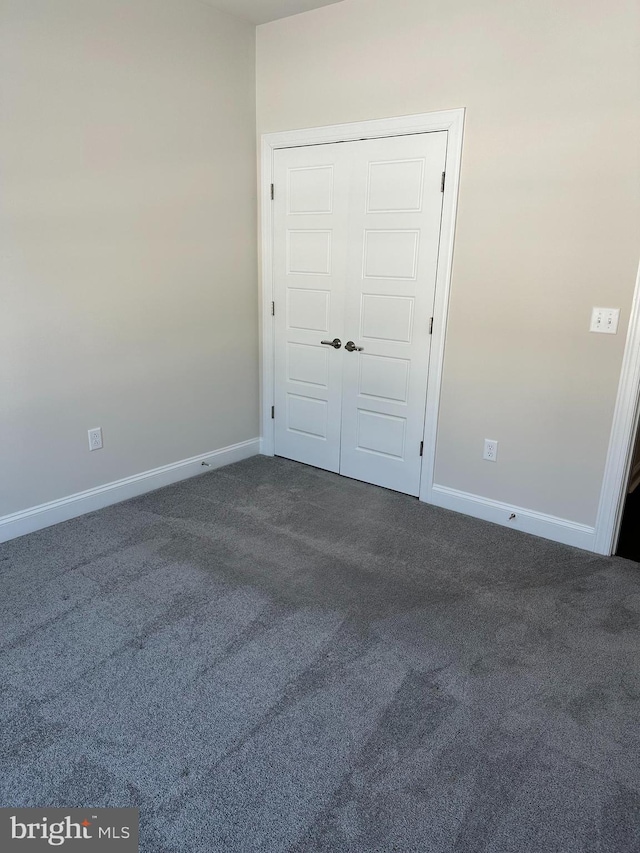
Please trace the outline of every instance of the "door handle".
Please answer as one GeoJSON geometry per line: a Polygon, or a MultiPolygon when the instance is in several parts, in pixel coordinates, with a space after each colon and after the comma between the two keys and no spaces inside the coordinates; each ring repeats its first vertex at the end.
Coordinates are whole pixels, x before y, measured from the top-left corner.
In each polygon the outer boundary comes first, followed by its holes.
{"type": "Polygon", "coordinates": [[[363,351],[364,348],[360,346],[356,346],[353,341],[348,341],[345,345],[345,350],[349,351],[350,352],[359,351],[357,352],[363,351]]]}
{"type": "Polygon", "coordinates": [[[320,344],[331,346],[335,348],[335,349],[339,349],[341,346],[341,340],[338,338],[334,338],[333,341],[326,340],[322,340],[320,344]]]}

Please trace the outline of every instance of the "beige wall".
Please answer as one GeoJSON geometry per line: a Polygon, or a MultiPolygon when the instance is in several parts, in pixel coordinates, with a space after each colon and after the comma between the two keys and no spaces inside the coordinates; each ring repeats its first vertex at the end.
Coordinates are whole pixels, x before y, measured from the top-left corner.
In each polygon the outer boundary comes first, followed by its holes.
{"type": "Polygon", "coordinates": [[[255,243],[255,28],[193,0],[0,0],[3,108],[0,154],[2,169],[0,241],[0,515],[257,436],[257,299],[255,243]],[[104,450],[88,453],[87,428],[103,426],[104,450]]]}
{"type": "Polygon", "coordinates": [[[401,0],[347,0],[336,5],[257,28],[258,133],[461,107],[467,108],[461,187],[437,454],[436,483],[590,525],[595,519],[637,266],[640,221],[638,18],[637,0],[401,0]],[[622,308],[620,333],[615,337],[587,332],[593,305],[622,308]],[[484,437],[499,440],[499,462],[487,463],[481,459],[484,437]]]}

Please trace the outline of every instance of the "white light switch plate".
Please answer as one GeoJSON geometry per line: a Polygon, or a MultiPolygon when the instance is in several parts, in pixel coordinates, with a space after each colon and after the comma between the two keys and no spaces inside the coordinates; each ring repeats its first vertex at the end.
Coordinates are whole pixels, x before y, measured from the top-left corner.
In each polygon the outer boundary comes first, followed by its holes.
{"type": "Polygon", "coordinates": [[[590,328],[590,332],[596,332],[600,333],[613,334],[617,333],[620,311],[618,308],[608,308],[594,307],[592,313],[590,328]]]}

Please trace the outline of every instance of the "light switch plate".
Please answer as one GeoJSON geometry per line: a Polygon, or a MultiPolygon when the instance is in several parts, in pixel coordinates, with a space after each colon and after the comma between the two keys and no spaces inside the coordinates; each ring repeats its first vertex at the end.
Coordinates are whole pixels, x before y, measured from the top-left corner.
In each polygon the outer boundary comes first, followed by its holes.
{"type": "Polygon", "coordinates": [[[594,307],[592,311],[590,330],[592,332],[611,334],[617,334],[620,311],[618,308],[610,308],[594,307]]]}

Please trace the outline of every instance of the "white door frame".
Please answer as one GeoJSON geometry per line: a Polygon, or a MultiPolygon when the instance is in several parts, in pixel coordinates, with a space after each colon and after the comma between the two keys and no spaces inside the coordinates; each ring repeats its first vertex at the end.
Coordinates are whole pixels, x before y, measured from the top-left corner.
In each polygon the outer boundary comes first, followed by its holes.
{"type": "Polygon", "coordinates": [[[634,444],[640,413],[640,271],[639,267],[629,325],[605,469],[595,529],[594,552],[608,556],[615,551],[632,459],[634,444]]]}
{"type": "Polygon", "coordinates": [[[271,310],[273,299],[273,228],[271,186],[273,179],[273,157],[275,149],[440,131],[447,131],[448,135],[443,203],[436,283],[433,328],[429,366],[420,498],[429,502],[432,488],[436,446],[436,436],[453,257],[455,224],[460,176],[465,108],[391,118],[264,134],[261,140],[261,227],[262,263],[260,312],[261,348],[261,379],[260,396],[261,418],[261,453],[274,456],[274,426],[271,413],[274,399],[274,323],[271,310]]]}

